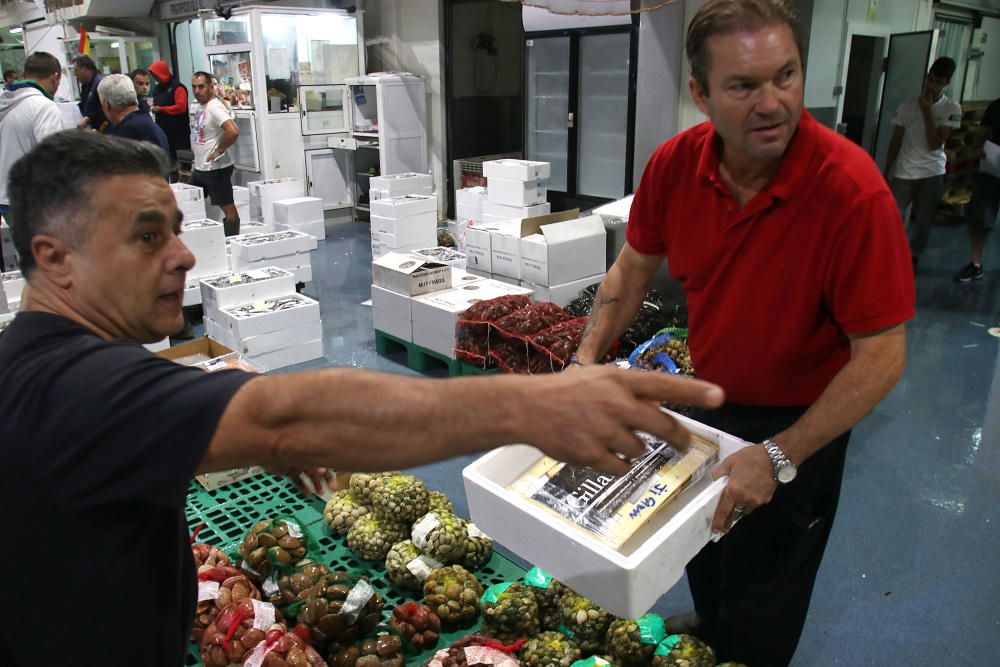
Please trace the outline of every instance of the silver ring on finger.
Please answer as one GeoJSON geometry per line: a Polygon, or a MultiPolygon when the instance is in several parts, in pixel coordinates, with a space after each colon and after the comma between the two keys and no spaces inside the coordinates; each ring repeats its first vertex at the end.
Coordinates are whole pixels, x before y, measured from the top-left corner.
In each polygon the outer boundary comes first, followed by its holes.
{"type": "Polygon", "coordinates": [[[735,506],[731,511],[726,522],[726,530],[727,532],[733,528],[740,520],[744,516],[746,508],[743,506],[735,506]]]}

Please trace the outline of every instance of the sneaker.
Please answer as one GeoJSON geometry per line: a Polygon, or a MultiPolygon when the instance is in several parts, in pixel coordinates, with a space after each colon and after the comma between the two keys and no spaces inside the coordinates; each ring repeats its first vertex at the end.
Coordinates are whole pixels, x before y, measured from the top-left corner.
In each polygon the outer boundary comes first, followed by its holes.
{"type": "Polygon", "coordinates": [[[977,265],[970,262],[964,267],[954,276],[954,280],[960,282],[968,282],[982,279],[984,276],[984,271],[982,265],[977,265]]]}

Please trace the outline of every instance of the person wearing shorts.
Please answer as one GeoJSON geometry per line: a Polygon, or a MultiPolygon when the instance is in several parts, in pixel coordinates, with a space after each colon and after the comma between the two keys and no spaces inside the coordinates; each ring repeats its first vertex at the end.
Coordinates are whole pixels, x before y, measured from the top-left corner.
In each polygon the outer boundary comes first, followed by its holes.
{"type": "Polygon", "coordinates": [[[1000,99],[996,99],[988,106],[973,137],[973,146],[983,154],[969,207],[968,230],[970,242],[970,262],[955,275],[954,279],[959,282],[969,282],[982,279],[985,274],[982,263],[983,252],[990,232],[993,228],[1000,213],[1000,168],[996,156],[1000,149],[1000,99]]]}
{"type": "Polygon", "coordinates": [[[192,91],[201,107],[194,116],[192,128],[192,146],[195,157],[190,184],[202,187],[213,204],[220,207],[224,214],[223,225],[227,236],[238,235],[240,223],[238,211],[234,203],[232,184],[233,162],[227,151],[235,142],[240,134],[224,103],[216,97],[211,73],[200,71],[192,76],[192,91]]]}

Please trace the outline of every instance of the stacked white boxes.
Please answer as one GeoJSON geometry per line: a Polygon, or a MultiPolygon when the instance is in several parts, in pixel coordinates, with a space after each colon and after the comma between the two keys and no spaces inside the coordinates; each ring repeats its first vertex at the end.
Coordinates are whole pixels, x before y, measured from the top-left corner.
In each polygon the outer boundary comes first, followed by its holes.
{"type": "Polygon", "coordinates": [[[253,362],[271,370],[301,363],[324,356],[319,303],[311,298],[294,293],[294,285],[292,291],[283,295],[259,299],[242,304],[225,306],[212,311],[213,319],[206,318],[206,333],[212,338],[241,353],[253,362]]]}
{"type": "Polygon", "coordinates": [[[25,285],[25,281],[19,269],[0,274],[0,286],[2,286],[2,296],[0,296],[0,312],[9,312],[13,313],[18,311],[22,295],[25,285]]]}
{"type": "Polygon", "coordinates": [[[236,206],[238,215],[241,221],[241,225],[251,221],[250,206],[250,195],[248,187],[238,186],[233,186],[234,205],[236,206]]]}
{"type": "Polygon", "coordinates": [[[370,178],[370,186],[369,193],[371,201],[402,196],[411,194],[422,195],[433,195],[433,179],[430,174],[410,173],[401,173],[382,176],[374,176],[370,178]]]}
{"type": "Polygon", "coordinates": [[[173,183],[169,185],[173,191],[177,204],[183,215],[185,220],[198,220],[206,218],[206,210],[205,206],[204,193],[201,187],[182,183],[173,183]]]}
{"type": "Polygon", "coordinates": [[[275,222],[274,201],[306,196],[304,180],[289,177],[283,178],[248,182],[250,210],[250,219],[264,223],[265,228],[269,231],[275,231],[275,222]]]}
{"type": "Polygon", "coordinates": [[[202,297],[202,302],[206,317],[218,321],[213,315],[218,313],[224,308],[294,293],[296,284],[295,273],[275,266],[238,272],[227,272],[204,278],[199,281],[202,297]]]}
{"type": "Polygon", "coordinates": [[[196,261],[194,266],[187,274],[183,305],[188,306],[201,304],[201,296],[198,280],[202,277],[227,271],[228,267],[224,229],[222,223],[205,219],[189,220],[182,223],[183,241],[195,257],[196,261]]]}
{"type": "Polygon", "coordinates": [[[437,247],[412,250],[412,254],[427,260],[436,262],[464,270],[466,268],[467,258],[465,254],[448,247],[435,246],[437,247]]]}
{"type": "Polygon", "coordinates": [[[483,206],[482,222],[489,223],[512,219],[519,219],[549,214],[552,210],[546,200],[548,180],[551,172],[550,164],[546,162],[510,159],[502,159],[483,162],[483,173],[487,180],[487,200],[483,206]]]}
{"type": "Polygon", "coordinates": [[[478,186],[455,190],[456,206],[456,216],[459,221],[472,221],[476,223],[483,223],[484,206],[487,201],[488,196],[486,187],[478,186]]]}
{"type": "Polygon", "coordinates": [[[315,197],[298,197],[274,201],[274,211],[276,228],[298,231],[309,234],[320,240],[326,239],[323,200],[315,197]]]}
{"type": "Polygon", "coordinates": [[[422,248],[437,246],[437,198],[432,196],[411,194],[370,201],[370,218],[372,241],[372,257],[379,258],[389,252],[400,252],[422,248]]]}
{"type": "Polygon", "coordinates": [[[317,240],[314,236],[293,230],[283,230],[274,232],[245,234],[229,238],[230,254],[230,268],[234,271],[243,271],[274,266],[288,270],[294,274],[298,282],[306,283],[312,281],[312,273],[310,251],[317,248],[317,240]]]}
{"type": "Polygon", "coordinates": [[[535,233],[527,234],[520,239],[519,270],[521,284],[535,291],[537,298],[564,306],[576,297],[581,290],[603,280],[606,269],[607,233],[600,216],[594,215],[581,218],[539,224],[535,233]]]}
{"type": "Polygon", "coordinates": [[[18,269],[18,256],[14,244],[10,227],[5,221],[0,221],[0,253],[2,253],[2,262],[0,266],[0,271],[12,271],[18,269]]]}
{"type": "Polygon", "coordinates": [[[412,341],[412,328],[410,314],[410,303],[414,296],[452,288],[452,267],[419,256],[402,253],[390,252],[372,261],[372,290],[373,328],[405,341],[412,341]]]}

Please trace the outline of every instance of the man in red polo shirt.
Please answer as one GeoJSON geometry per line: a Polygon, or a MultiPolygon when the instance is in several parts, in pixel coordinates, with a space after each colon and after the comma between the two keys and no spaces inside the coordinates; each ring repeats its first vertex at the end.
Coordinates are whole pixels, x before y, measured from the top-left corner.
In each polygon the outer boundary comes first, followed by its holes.
{"type": "Polygon", "coordinates": [[[897,384],[905,363],[904,322],[914,316],[914,285],[909,249],[893,198],[873,161],[860,148],[818,124],[803,108],[803,76],[797,14],[788,0],[713,0],[698,12],[687,30],[687,51],[692,69],[690,88],[696,105],[711,119],[665,142],[649,161],[632,206],[626,244],[601,286],[577,357],[582,364],[595,362],[633,319],[665,254],[672,276],[683,284],[688,300],[691,354],[698,376],[723,386],[728,402],[720,411],[699,413],[696,418],[755,443],[722,461],[715,476],[729,475],[712,527],[729,535],[709,546],[688,564],[688,578],[695,604],[692,629],[716,648],[719,660],[736,660],[756,667],[789,663],[801,634],[815,578],[835,514],[849,432],[897,384]]]}

